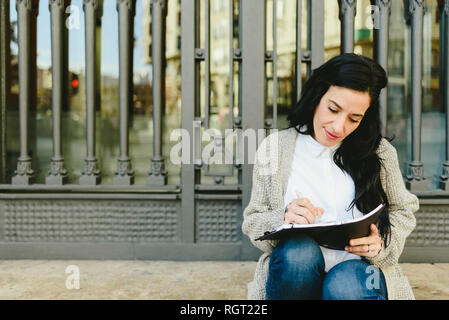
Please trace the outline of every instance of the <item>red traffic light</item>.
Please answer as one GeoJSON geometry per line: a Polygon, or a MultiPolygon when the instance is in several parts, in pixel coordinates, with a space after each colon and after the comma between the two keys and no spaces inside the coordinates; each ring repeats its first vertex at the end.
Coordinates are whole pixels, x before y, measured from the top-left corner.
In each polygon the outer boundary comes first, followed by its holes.
{"type": "Polygon", "coordinates": [[[69,93],[72,95],[76,95],[78,93],[79,85],[79,79],[77,74],[73,73],[71,73],[70,84],[71,88],[70,89],[71,92],[69,93]]]}
{"type": "Polygon", "coordinates": [[[77,89],[79,84],[78,79],[72,79],[72,87],[73,89],[77,89]]]}

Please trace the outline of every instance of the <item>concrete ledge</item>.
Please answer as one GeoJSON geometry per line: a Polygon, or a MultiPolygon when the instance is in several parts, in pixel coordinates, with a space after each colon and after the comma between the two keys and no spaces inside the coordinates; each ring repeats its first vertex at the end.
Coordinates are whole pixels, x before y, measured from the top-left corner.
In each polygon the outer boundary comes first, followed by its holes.
{"type": "MultiPolygon", "coordinates": [[[[108,260],[109,261],[89,260],[0,260],[0,299],[8,299],[23,300],[27,299],[62,300],[78,299],[89,300],[93,299],[102,300],[124,299],[147,300],[179,300],[183,299],[192,300],[235,300],[246,299],[248,281],[252,281],[256,265],[255,261],[197,261],[193,262],[108,260]],[[73,287],[74,270],[78,270],[79,278],[79,289],[73,287]]],[[[412,264],[406,263],[400,265],[408,278],[417,299],[429,300],[442,299],[449,299],[449,264],[412,264]]]]}
{"type": "MultiPolygon", "coordinates": [[[[20,242],[0,242],[0,257],[5,260],[16,259],[28,259],[85,260],[161,260],[184,261],[240,261],[244,257],[251,256],[251,259],[243,259],[256,261],[263,252],[253,247],[249,248],[248,252],[244,251],[240,242],[227,244],[223,243],[195,243],[191,244],[175,243],[154,243],[150,244],[142,243],[76,243],[20,242]],[[251,251],[251,255],[247,253],[251,251]]],[[[449,247],[405,247],[400,259],[400,263],[449,263],[449,247]]]]}
{"type": "Polygon", "coordinates": [[[241,243],[232,243],[228,244],[204,243],[187,244],[177,243],[155,243],[151,244],[129,243],[51,243],[42,242],[40,243],[35,242],[0,242],[0,257],[5,260],[14,259],[39,259],[74,260],[78,259],[97,260],[163,260],[186,261],[209,260],[241,260],[240,255],[241,247],[241,243]]]}
{"type": "Polygon", "coordinates": [[[400,262],[421,263],[449,263],[449,247],[405,247],[402,254],[400,258],[400,262]]]}

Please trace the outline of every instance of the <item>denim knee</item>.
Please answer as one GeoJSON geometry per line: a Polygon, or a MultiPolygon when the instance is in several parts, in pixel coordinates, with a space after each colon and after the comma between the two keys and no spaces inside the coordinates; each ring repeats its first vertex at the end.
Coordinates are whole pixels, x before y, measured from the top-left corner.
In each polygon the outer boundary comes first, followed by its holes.
{"type": "Polygon", "coordinates": [[[380,269],[362,260],[348,260],[338,264],[331,269],[326,275],[323,282],[322,297],[326,300],[383,300],[387,299],[386,285],[384,275],[380,269]]]}
{"type": "Polygon", "coordinates": [[[319,299],[321,295],[321,288],[325,265],[323,256],[319,246],[312,238],[305,236],[295,236],[280,241],[271,254],[267,284],[267,299],[319,299]]]}
{"type": "Polygon", "coordinates": [[[284,270],[300,272],[305,272],[315,270],[324,270],[324,259],[319,245],[310,237],[302,235],[287,238],[280,241],[271,254],[271,259],[270,263],[277,264],[281,264],[284,270]]]}

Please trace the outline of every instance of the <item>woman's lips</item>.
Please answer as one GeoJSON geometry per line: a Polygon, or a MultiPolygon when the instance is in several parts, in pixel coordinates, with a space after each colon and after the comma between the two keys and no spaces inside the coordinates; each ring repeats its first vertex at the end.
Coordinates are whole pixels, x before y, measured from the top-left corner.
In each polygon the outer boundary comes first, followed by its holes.
{"type": "Polygon", "coordinates": [[[325,129],[324,128],[327,137],[332,140],[334,140],[338,139],[338,136],[336,136],[330,133],[325,129]]]}

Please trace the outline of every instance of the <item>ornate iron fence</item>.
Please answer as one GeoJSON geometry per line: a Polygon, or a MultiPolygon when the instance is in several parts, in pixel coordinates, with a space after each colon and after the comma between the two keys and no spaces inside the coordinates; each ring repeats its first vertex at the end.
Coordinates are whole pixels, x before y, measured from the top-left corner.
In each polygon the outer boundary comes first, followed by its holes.
{"type": "MultiPolygon", "coordinates": [[[[117,33],[119,56],[118,104],[119,116],[119,154],[113,183],[102,183],[102,169],[98,163],[97,144],[96,111],[100,108],[98,75],[100,66],[98,55],[101,45],[98,40],[103,14],[103,0],[83,0],[85,39],[85,151],[84,166],[77,182],[69,181],[63,152],[62,111],[69,95],[68,32],[65,24],[71,0],[48,0],[51,19],[51,73],[52,155],[45,183],[36,183],[29,134],[35,132],[30,118],[36,98],[36,23],[39,0],[15,0],[15,8],[10,7],[10,1],[0,1],[0,96],[1,118],[0,258],[170,259],[179,260],[217,259],[254,259],[260,254],[241,233],[242,211],[250,200],[252,180],[252,151],[245,138],[257,145],[261,140],[250,135],[260,128],[264,134],[282,127],[282,107],[279,96],[280,32],[278,28],[279,12],[287,10],[287,0],[240,0],[218,1],[182,0],[177,2],[180,10],[181,133],[183,149],[179,184],[168,183],[166,165],[171,159],[164,158],[163,136],[172,134],[163,130],[166,90],[166,61],[167,9],[167,0],[147,0],[151,6],[152,119],[152,155],[146,184],[136,184],[129,144],[130,111],[133,107],[133,40],[136,0],[116,0],[118,29],[104,31],[117,33]],[[228,38],[227,42],[228,68],[227,73],[228,121],[217,132],[211,124],[213,88],[211,84],[212,34],[211,4],[227,9],[228,38]],[[18,69],[18,102],[20,147],[14,174],[10,178],[6,168],[11,155],[6,151],[9,138],[7,131],[8,97],[11,85],[10,10],[17,11],[18,69]],[[226,163],[215,166],[205,160],[203,138],[207,133],[213,141],[209,155],[226,154],[227,138],[234,139],[230,146],[236,151],[226,163]],[[224,183],[228,177],[235,178],[231,183],[224,183]]],[[[438,1],[440,74],[439,83],[441,109],[445,112],[445,158],[436,188],[429,188],[429,181],[425,178],[422,158],[422,103],[423,19],[426,1],[403,1],[404,15],[410,35],[410,44],[404,44],[410,55],[410,120],[411,150],[405,177],[406,186],[421,198],[421,208],[417,215],[418,226],[407,242],[404,259],[410,261],[449,261],[449,189],[448,184],[449,150],[448,85],[449,1],[438,1]]],[[[300,97],[303,82],[313,69],[325,62],[326,4],[324,0],[290,0],[289,9],[294,8],[294,53],[292,77],[285,79],[293,88],[290,93],[292,102],[300,97]]],[[[372,55],[388,72],[391,1],[369,1],[373,27],[372,55]]],[[[357,1],[338,1],[338,8],[341,52],[353,52],[358,40],[354,39],[357,1]]],[[[388,87],[381,94],[383,132],[388,133],[388,87]]]]}

